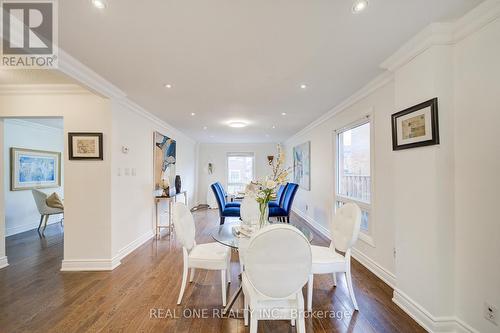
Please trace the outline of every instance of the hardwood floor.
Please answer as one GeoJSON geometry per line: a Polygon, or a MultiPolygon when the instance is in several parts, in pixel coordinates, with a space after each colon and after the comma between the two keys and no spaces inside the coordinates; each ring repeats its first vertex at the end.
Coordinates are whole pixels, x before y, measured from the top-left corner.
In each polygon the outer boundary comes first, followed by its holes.
{"type": "MultiPolygon", "coordinates": [[[[159,241],[151,240],[124,259],[119,267],[112,272],[60,272],[63,248],[63,238],[59,224],[47,227],[46,237],[41,239],[34,230],[6,238],[7,250],[10,266],[0,271],[0,332],[215,332],[248,332],[248,328],[244,326],[241,312],[233,312],[231,318],[219,318],[211,315],[221,313],[220,276],[219,272],[197,271],[194,282],[188,285],[181,306],[175,305],[181,281],[182,259],[179,245],[165,237],[159,241]]],[[[344,279],[338,274],[338,286],[333,288],[331,275],[316,276],[314,282],[314,303],[315,317],[306,319],[306,332],[426,332],[392,302],[392,289],[357,262],[353,261],[353,282],[360,310],[354,313],[348,294],[344,279]],[[318,318],[322,313],[328,316],[337,312],[336,318],[318,318]]],[[[197,227],[197,239],[199,243],[211,241],[211,231],[218,226],[218,212],[204,210],[194,213],[197,227]]],[[[287,321],[268,321],[259,323],[259,332],[295,332],[287,321]]],[[[232,260],[233,283],[230,288],[230,294],[237,286],[238,265],[236,252],[232,260]]],[[[314,232],[313,244],[328,245],[326,239],[314,232]]],[[[241,296],[235,304],[234,309],[242,309],[241,296]]],[[[292,223],[304,223],[296,216],[292,216],[292,223]]]]}

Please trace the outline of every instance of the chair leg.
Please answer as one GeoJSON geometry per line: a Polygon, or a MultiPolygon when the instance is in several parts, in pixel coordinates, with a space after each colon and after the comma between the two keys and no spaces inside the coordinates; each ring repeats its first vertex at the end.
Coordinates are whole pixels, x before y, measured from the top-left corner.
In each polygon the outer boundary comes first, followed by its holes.
{"type": "Polygon", "coordinates": [[[291,319],[291,325],[293,328],[296,324],[296,320],[295,319],[291,319]]]}
{"type": "Polygon", "coordinates": [[[188,276],[188,268],[186,260],[184,263],[183,271],[182,282],[180,291],[177,303],[177,305],[181,304],[181,302],[185,289],[188,276]]]}
{"type": "Polygon", "coordinates": [[[256,317],[255,316],[251,316],[250,325],[250,333],[257,333],[258,327],[258,321],[256,317]]]}
{"type": "Polygon", "coordinates": [[[299,315],[299,318],[297,320],[297,333],[306,333],[305,326],[305,320],[303,315],[299,315]]]}
{"type": "Polygon", "coordinates": [[[221,279],[222,291],[222,306],[226,307],[226,289],[227,291],[226,278],[227,272],[224,268],[224,270],[221,270],[221,279]]]}
{"type": "Polygon", "coordinates": [[[336,274],[335,272],[331,275],[333,275],[333,284],[335,288],[337,285],[337,281],[336,274]]]}
{"type": "Polygon", "coordinates": [[[226,268],[227,279],[227,283],[230,284],[231,282],[231,251],[228,256],[227,269],[226,268]]]}
{"type": "Polygon", "coordinates": [[[249,310],[248,297],[244,297],[244,326],[248,326],[249,322],[249,310]]]}
{"type": "Polygon", "coordinates": [[[288,225],[290,222],[290,218],[288,215],[286,218],[287,220],[288,225]]]}
{"type": "Polygon", "coordinates": [[[45,229],[46,229],[49,217],[49,215],[45,215],[45,219],[44,226],[42,233],[43,235],[45,231],[45,229]]]}
{"type": "Polygon", "coordinates": [[[225,217],[221,216],[220,219],[220,225],[223,225],[225,221],[225,217]]]}
{"type": "Polygon", "coordinates": [[[190,278],[189,282],[192,283],[194,279],[195,271],[196,271],[195,268],[191,268],[190,273],[190,278]]]}
{"type": "Polygon", "coordinates": [[[346,274],[346,280],[350,296],[354,306],[355,310],[357,311],[359,310],[358,306],[353,289],[351,274],[350,270],[350,266],[349,265],[345,274],[346,274]]]}
{"type": "Polygon", "coordinates": [[[310,274],[307,286],[307,311],[311,312],[312,310],[312,305],[313,287],[313,274],[310,274]]]}
{"type": "Polygon", "coordinates": [[[41,215],[40,222],[38,228],[38,230],[39,232],[42,225],[44,218],[45,215],[41,215]]]}

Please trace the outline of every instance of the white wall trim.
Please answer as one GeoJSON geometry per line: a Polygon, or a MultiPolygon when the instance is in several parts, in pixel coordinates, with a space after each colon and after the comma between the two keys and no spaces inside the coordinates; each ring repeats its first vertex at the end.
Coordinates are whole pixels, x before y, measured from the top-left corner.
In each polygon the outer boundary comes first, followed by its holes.
{"type": "MultiPolygon", "coordinates": [[[[392,288],[394,289],[396,285],[396,276],[392,273],[377,263],[373,260],[357,249],[353,247],[352,257],[359,262],[375,275],[378,277],[392,288]]],[[[331,239],[329,230],[307,215],[303,212],[295,208],[292,208],[292,211],[302,218],[308,223],[317,231],[327,238],[331,239]]]]}
{"type": "Polygon", "coordinates": [[[126,93],[77,60],[63,50],[59,48],[59,70],[87,87],[91,90],[102,96],[109,98],[126,107],[137,114],[170,131],[178,136],[182,136],[194,143],[196,141],[188,135],[176,129],[165,121],[154,115],[128,98],[126,93]]]}
{"type": "Polygon", "coordinates": [[[444,45],[451,45],[456,43],[472,34],[500,17],[500,1],[496,0],[486,0],[475,8],[456,21],[444,23],[435,23],[431,24],[425,28],[397,50],[394,54],[387,58],[379,67],[393,72],[409,62],[423,52],[433,46],[444,45]]]}
{"type": "Polygon", "coordinates": [[[5,257],[0,257],[0,269],[7,267],[9,264],[8,265],[8,260],[7,256],[3,256],[5,257]]]}
{"type": "Polygon", "coordinates": [[[62,262],[61,271],[111,271],[117,267],[122,263],[115,258],[112,259],[90,259],[86,260],[82,259],[76,260],[63,260],[62,262]]]}
{"type": "Polygon", "coordinates": [[[419,324],[429,332],[444,333],[479,333],[479,332],[466,324],[455,316],[451,316],[435,317],[429,313],[426,309],[413,300],[407,295],[398,289],[395,288],[392,301],[396,304],[419,324]]]}
{"type": "Polygon", "coordinates": [[[114,259],[120,261],[145,243],[155,236],[152,229],[146,233],[130,243],[118,251],[118,255],[114,259]]]}
{"type": "MultiPolygon", "coordinates": [[[[7,237],[24,232],[31,230],[37,229],[39,224],[39,222],[34,222],[36,223],[25,224],[12,227],[8,228],[6,228],[5,237],[7,237]]],[[[48,222],[47,225],[57,224],[61,222],[60,221],[55,219],[53,220],[48,222]]],[[[43,229],[43,225],[42,228],[40,229],[43,229]]]]}
{"type": "Polygon", "coordinates": [[[323,115],[292,136],[285,140],[285,144],[307,133],[316,127],[320,125],[337,114],[343,111],[358,102],[365,98],[380,88],[392,81],[394,77],[392,73],[386,71],[378,76],[352,95],[342,102],[323,115]]]}
{"type": "Polygon", "coordinates": [[[89,94],[89,91],[76,84],[0,84],[0,95],[39,95],[54,95],[89,94]]]}

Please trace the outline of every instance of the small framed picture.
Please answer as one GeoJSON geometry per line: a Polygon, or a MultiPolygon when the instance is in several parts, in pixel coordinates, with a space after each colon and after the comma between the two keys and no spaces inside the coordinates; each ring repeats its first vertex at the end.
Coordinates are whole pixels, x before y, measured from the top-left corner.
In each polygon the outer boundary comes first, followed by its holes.
{"type": "Polygon", "coordinates": [[[399,150],[412,148],[439,144],[438,102],[438,98],[434,98],[425,102],[399,112],[392,115],[392,132],[393,150],[399,150]]]}
{"type": "Polygon", "coordinates": [[[69,160],[103,160],[103,133],[68,133],[69,145],[69,160]]]}

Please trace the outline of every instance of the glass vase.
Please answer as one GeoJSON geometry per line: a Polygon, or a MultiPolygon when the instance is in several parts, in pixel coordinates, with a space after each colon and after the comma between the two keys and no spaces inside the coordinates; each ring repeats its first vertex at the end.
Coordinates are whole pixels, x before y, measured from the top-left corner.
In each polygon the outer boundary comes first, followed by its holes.
{"type": "Polygon", "coordinates": [[[259,221],[260,228],[261,228],[268,224],[269,216],[269,209],[268,202],[264,202],[266,203],[259,203],[260,216],[259,221]]]}

